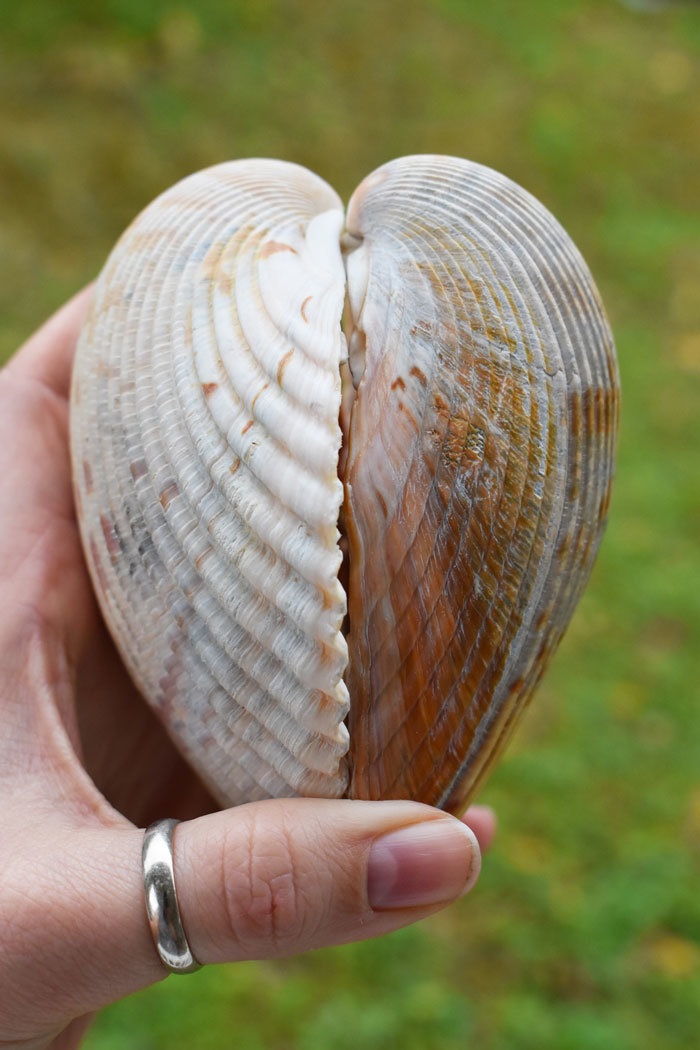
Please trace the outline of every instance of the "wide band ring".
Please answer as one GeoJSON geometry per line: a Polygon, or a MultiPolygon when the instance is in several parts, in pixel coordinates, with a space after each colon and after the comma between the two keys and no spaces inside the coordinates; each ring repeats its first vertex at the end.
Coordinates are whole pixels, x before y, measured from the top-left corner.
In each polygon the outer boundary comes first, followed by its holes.
{"type": "Polygon", "coordinates": [[[182,923],[175,885],[173,861],[173,843],[174,829],[180,821],[170,818],[156,822],[146,829],[142,849],[143,879],[147,916],[156,949],[163,964],[171,973],[182,974],[191,973],[199,969],[201,964],[196,960],[189,946],[182,923]]]}

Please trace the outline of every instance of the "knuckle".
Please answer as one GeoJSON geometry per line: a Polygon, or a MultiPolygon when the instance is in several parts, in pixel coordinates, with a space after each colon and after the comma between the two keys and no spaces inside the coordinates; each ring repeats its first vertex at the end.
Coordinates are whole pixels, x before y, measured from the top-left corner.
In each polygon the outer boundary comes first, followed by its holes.
{"type": "Polygon", "coordinates": [[[245,824],[228,834],[236,840],[225,844],[224,882],[223,891],[228,925],[237,944],[247,955],[272,954],[286,954],[300,949],[312,920],[313,907],[302,887],[298,851],[284,819],[277,819],[274,824],[260,818],[252,806],[245,818],[245,824]]]}

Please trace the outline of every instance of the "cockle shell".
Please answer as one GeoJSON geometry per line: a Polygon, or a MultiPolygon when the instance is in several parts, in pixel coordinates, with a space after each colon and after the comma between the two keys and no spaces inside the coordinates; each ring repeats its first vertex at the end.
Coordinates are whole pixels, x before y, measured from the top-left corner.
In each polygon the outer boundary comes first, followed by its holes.
{"type": "Polygon", "coordinates": [[[76,500],[88,565],[103,613],[130,673],[194,768],[223,804],[294,794],[372,798],[408,797],[460,811],[493,762],[570,620],[596,554],[609,503],[618,413],[618,382],[612,337],[593,280],[570,238],[541,204],[505,177],[477,164],[449,157],[415,156],[385,164],[359,186],[345,211],[333,189],[297,165],[263,159],[226,163],[191,176],[164,193],[137,218],[115,247],[100,277],[76,358],[71,421],[76,500]]]}

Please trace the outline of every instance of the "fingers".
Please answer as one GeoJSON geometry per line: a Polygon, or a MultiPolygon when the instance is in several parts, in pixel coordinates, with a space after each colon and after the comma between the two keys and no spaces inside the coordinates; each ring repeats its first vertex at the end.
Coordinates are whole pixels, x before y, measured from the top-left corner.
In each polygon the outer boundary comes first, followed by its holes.
{"type": "MultiPolygon", "coordinates": [[[[46,633],[62,655],[66,649],[72,667],[89,626],[94,622],[94,607],[79,542],[72,495],[68,438],[68,392],[74,347],[91,295],[91,288],[85,288],[38,330],[0,373],[0,473],[4,481],[0,493],[0,597],[4,608],[13,610],[0,627],[0,663],[3,667],[5,687],[12,676],[12,694],[18,693],[16,679],[26,680],[28,668],[27,645],[29,639],[47,644],[46,633]]],[[[0,690],[0,704],[7,698],[24,727],[30,730],[22,744],[34,742],[34,751],[43,746],[30,726],[37,704],[20,705],[17,696],[7,696],[7,688],[0,690]]],[[[5,732],[0,750],[12,733],[5,732]]]]}
{"type": "MultiPolygon", "coordinates": [[[[183,923],[194,955],[203,963],[289,955],[317,947],[376,936],[422,918],[469,890],[480,870],[480,851],[473,833],[457,819],[425,806],[406,802],[377,803],[293,799],[252,804],[180,824],[175,832],[174,868],[183,923]]],[[[143,832],[125,824],[108,829],[58,830],[48,843],[25,827],[10,848],[3,881],[12,888],[4,894],[0,916],[0,981],[6,1002],[16,1004],[17,1017],[36,1020],[39,1012],[46,1031],[149,984],[165,975],[153,945],[145,916],[140,859],[143,832]],[[26,857],[26,842],[35,842],[42,855],[26,857]],[[16,860],[21,847],[25,854],[23,865],[16,860]]],[[[26,1038],[39,1032],[10,1031],[0,1005],[0,1038],[26,1038]]]]}
{"type": "Polygon", "coordinates": [[[39,380],[60,396],[67,398],[69,392],[72,362],[79,333],[86,316],[94,286],[91,284],[78,293],[46,321],[28,340],[7,366],[8,370],[26,379],[39,380]]]}

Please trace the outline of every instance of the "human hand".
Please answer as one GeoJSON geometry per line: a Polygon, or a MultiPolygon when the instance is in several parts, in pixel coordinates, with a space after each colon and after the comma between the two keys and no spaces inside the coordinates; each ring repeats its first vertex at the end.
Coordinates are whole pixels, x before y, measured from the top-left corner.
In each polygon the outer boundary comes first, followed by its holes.
{"type": "Polygon", "coordinates": [[[478,878],[481,852],[495,832],[491,811],[473,806],[463,822],[417,803],[298,799],[268,801],[220,812],[181,758],[131,683],[101,623],[83,561],[73,507],[68,448],[68,391],[73,350],[90,296],[89,288],[73,299],[31,338],[0,374],[0,896],[0,1045],[33,1049],[77,1046],[94,1010],[167,976],[153,946],[145,915],[141,870],[142,826],[167,815],[182,818],[175,839],[175,873],[184,926],[194,955],[203,963],[273,957],[379,935],[425,917],[468,890],[478,878]]]}

